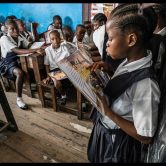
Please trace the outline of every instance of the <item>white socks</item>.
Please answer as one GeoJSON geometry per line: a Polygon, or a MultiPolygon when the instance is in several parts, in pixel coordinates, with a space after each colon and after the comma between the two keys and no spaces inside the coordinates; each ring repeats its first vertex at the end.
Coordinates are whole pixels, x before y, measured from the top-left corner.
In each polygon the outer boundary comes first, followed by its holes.
{"type": "Polygon", "coordinates": [[[16,101],[18,106],[21,108],[24,108],[26,105],[23,101],[22,97],[17,97],[17,101],[16,101]]]}
{"type": "Polygon", "coordinates": [[[67,98],[66,94],[64,95],[62,95],[61,98],[64,99],[62,98],[67,98]]]}

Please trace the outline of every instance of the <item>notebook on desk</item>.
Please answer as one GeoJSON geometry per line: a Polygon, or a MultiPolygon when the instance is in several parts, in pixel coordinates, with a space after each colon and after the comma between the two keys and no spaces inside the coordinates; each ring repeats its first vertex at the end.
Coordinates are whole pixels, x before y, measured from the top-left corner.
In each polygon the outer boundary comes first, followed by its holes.
{"type": "MultiPolygon", "coordinates": [[[[29,49],[36,49],[41,47],[45,45],[45,41],[41,41],[43,42],[34,42],[29,49]]],[[[28,54],[24,54],[16,55],[20,57],[23,56],[28,56],[34,53],[26,53],[28,54]]]]}

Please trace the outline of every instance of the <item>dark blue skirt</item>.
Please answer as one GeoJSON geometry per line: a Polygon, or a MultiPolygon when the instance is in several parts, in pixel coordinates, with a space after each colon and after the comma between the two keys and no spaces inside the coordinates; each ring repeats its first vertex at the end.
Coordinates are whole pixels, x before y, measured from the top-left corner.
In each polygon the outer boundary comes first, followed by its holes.
{"type": "Polygon", "coordinates": [[[126,134],[123,130],[119,129],[108,129],[104,127],[99,118],[96,119],[95,123],[94,121],[94,126],[89,140],[87,153],[89,161],[93,163],[120,163],[118,162],[125,163],[140,163],[143,156],[143,148],[145,148],[143,144],[132,137],[126,134]]]}

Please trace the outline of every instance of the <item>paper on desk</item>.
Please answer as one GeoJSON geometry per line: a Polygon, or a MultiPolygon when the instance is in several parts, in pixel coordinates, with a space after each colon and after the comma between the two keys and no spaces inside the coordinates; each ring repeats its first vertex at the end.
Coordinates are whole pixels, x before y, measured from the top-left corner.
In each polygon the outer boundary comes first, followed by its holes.
{"type": "Polygon", "coordinates": [[[49,76],[56,79],[57,80],[62,80],[67,78],[66,74],[64,72],[60,71],[54,71],[56,72],[52,72],[48,73],[49,76]]]}
{"type": "Polygon", "coordinates": [[[39,42],[35,42],[31,45],[30,49],[36,49],[41,47],[46,43],[43,41],[39,42]]]}

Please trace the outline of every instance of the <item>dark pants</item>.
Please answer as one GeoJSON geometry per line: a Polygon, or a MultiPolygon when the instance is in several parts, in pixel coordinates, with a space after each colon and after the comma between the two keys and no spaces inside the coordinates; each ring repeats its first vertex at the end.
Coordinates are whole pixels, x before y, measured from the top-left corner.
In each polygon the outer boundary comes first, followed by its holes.
{"type": "Polygon", "coordinates": [[[109,129],[105,128],[99,119],[95,122],[89,141],[88,148],[88,158],[90,162],[99,163],[116,163],[120,162],[125,163],[132,163],[141,162],[141,153],[143,145],[138,141],[128,135],[123,131],[120,129],[109,129]]]}

